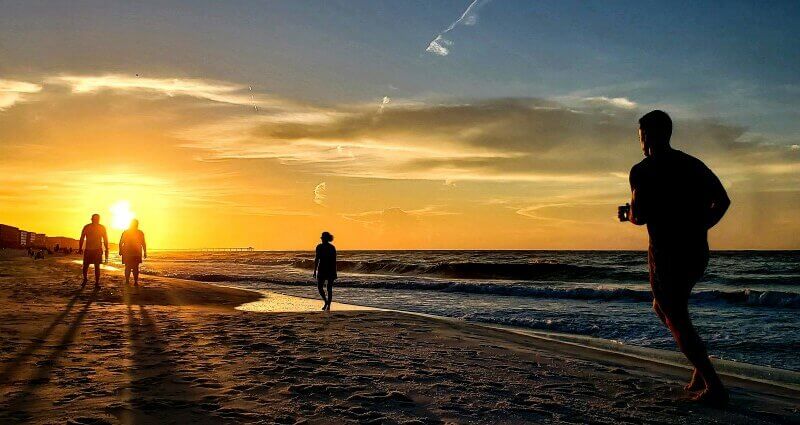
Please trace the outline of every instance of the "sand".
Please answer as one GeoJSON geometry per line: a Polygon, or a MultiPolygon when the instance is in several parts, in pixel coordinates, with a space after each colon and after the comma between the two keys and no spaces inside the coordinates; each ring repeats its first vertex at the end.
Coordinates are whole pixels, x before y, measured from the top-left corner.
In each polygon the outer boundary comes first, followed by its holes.
{"type": "Polygon", "coordinates": [[[102,288],[80,287],[79,265],[65,259],[0,258],[0,422],[97,424],[106,423],[386,423],[427,424],[452,423],[732,423],[737,424],[800,423],[800,393],[743,381],[731,381],[732,405],[722,410],[691,403],[681,386],[688,377],[684,370],[618,357],[456,321],[438,320],[414,315],[338,305],[329,313],[318,311],[322,303],[273,294],[262,300],[259,293],[186,281],[146,276],[139,291],[124,290],[119,270],[105,270],[102,288]]]}

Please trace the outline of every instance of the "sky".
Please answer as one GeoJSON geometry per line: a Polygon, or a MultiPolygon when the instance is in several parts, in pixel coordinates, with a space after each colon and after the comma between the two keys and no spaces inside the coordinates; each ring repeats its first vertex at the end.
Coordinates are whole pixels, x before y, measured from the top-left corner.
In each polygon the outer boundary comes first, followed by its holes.
{"type": "Polygon", "coordinates": [[[51,2],[0,0],[0,222],[47,234],[76,237],[95,211],[117,239],[125,218],[135,214],[152,248],[251,247],[274,250],[313,248],[322,230],[332,232],[340,249],[644,249],[647,242],[645,229],[616,222],[616,207],[629,199],[628,171],[642,156],[637,137],[637,118],[651,109],[665,109],[674,119],[673,146],[700,158],[719,175],[734,204],[710,237],[714,249],[800,249],[800,48],[795,29],[800,13],[799,2],[743,2],[553,1],[333,1],[127,2],[105,1],[51,2]]]}

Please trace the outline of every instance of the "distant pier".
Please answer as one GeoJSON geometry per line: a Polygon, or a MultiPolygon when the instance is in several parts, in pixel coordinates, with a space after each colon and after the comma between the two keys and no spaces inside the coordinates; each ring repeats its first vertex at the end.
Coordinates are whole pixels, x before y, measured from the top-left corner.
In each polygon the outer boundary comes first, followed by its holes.
{"type": "Polygon", "coordinates": [[[256,250],[252,247],[230,247],[226,248],[202,248],[180,249],[153,249],[150,251],[160,251],[183,252],[250,252],[256,250]]]}

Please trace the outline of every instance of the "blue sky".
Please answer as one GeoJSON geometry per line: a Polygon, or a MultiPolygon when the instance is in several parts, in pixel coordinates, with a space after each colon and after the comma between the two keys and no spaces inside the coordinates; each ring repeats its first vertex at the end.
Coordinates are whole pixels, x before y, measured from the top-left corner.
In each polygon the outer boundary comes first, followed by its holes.
{"type": "Polygon", "coordinates": [[[450,97],[561,96],[576,92],[628,98],[642,104],[672,105],[683,113],[718,116],[763,132],[787,135],[796,134],[800,77],[800,44],[795,41],[800,8],[799,2],[769,2],[521,1],[495,0],[478,9],[479,20],[475,26],[458,26],[449,34],[454,43],[450,55],[441,57],[423,52],[430,40],[465,11],[467,1],[199,2],[3,2],[0,22],[1,71],[5,73],[105,71],[152,75],[166,72],[244,82],[284,96],[327,102],[366,101],[388,95],[410,98],[444,96],[450,97]]]}

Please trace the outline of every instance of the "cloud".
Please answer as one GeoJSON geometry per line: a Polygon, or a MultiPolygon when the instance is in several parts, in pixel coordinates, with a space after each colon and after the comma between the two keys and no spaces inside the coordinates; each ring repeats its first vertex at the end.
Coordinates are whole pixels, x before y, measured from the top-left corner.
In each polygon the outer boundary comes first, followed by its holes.
{"type": "Polygon", "coordinates": [[[422,208],[406,210],[397,207],[393,207],[381,210],[374,210],[355,213],[347,213],[340,215],[345,219],[358,222],[369,225],[391,225],[400,226],[404,224],[415,223],[426,217],[437,217],[459,215],[460,213],[442,210],[440,205],[429,205],[422,208]]]}
{"type": "Polygon", "coordinates": [[[516,214],[538,221],[571,224],[605,224],[614,223],[613,208],[608,202],[586,202],[576,201],[574,202],[568,202],[546,203],[526,206],[515,210],[516,214]]]}
{"type": "Polygon", "coordinates": [[[449,48],[453,43],[453,42],[449,40],[442,37],[442,35],[438,35],[435,39],[431,41],[426,49],[427,52],[435,54],[441,56],[446,56],[450,53],[449,48]]]}
{"type": "Polygon", "coordinates": [[[322,182],[315,186],[314,191],[314,202],[319,205],[323,205],[326,198],[326,193],[327,187],[326,182],[322,182]]]}
{"type": "Polygon", "coordinates": [[[588,105],[606,106],[610,106],[623,109],[632,110],[637,108],[637,103],[628,99],[624,97],[617,97],[611,98],[603,96],[597,97],[587,97],[582,100],[588,105]]]}
{"type": "MultiPolygon", "coordinates": [[[[458,101],[429,104],[400,102],[377,117],[372,106],[343,106],[328,109],[323,113],[326,118],[310,122],[239,121],[223,124],[214,132],[198,130],[183,135],[187,140],[186,146],[200,149],[209,159],[269,159],[313,173],[351,177],[453,181],[490,181],[557,182],[573,184],[620,184],[632,165],[642,158],[636,141],[637,111],[630,108],[632,102],[623,98],[597,100],[613,110],[593,104],[582,106],[568,106],[551,100],[532,98],[502,98],[471,101],[458,101]]],[[[798,162],[797,151],[774,145],[761,140],[748,140],[746,128],[712,120],[677,120],[673,145],[711,161],[727,172],[743,174],[746,165],[764,170],[789,169],[798,162]]]]}
{"type": "Polygon", "coordinates": [[[0,111],[7,109],[17,103],[25,100],[27,95],[40,92],[42,90],[42,86],[37,84],[19,81],[0,79],[0,111]]]}
{"type": "MultiPolygon", "coordinates": [[[[439,102],[410,102],[383,97],[378,114],[373,103],[318,106],[253,93],[246,85],[200,79],[130,77],[121,75],[61,76],[46,78],[44,87],[30,83],[2,81],[0,93],[40,93],[37,97],[63,106],[51,109],[48,122],[60,119],[74,121],[71,111],[88,111],[115,119],[126,116],[123,111],[146,107],[162,120],[148,130],[151,148],[171,154],[191,149],[191,156],[203,162],[244,159],[274,161],[300,173],[346,177],[437,181],[445,183],[474,181],[559,183],[573,187],[584,185],[623,185],[630,166],[642,158],[636,140],[637,103],[625,97],[610,97],[591,94],[560,101],[538,98],[453,99],[439,102]],[[213,101],[208,107],[188,115],[173,108],[178,96],[183,103],[213,101]],[[272,105],[258,114],[221,107],[228,104],[253,105],[252,95],[259,103],[272,105]],[[70,91],[51,90],[49,85],[68,86],[70,91]],[[168,135],[171,145],[152,135],[168,135]],[[89,104],[80,94],[95,93],[89,104]],[[158,95],[159,103],[153,103],[148,95],[158,95]],[[111,102],[118,106],[112,111],[107,106],[111,102]],[[123,103],[119,95],[129,95],[123,103]]],[[[770,189],[786,188],[797,181],[800,153],[796,139],[775,140],[748,132],[747,128],[709,119],[676,119],[673,145],[698,156],[735,183],[753,180],[753,176],[788,176],[770,185],[770,189]]],[[[36,120],[32,110],[21,116],[10,110],[0,117],[0,134],[7,142],[6,155],[46,148],[44,143],[63,133],[36,120]]],[[[93,120],[72,130],[79,145],[89,131],[102,135],[102,127],[94,127],[93,120]]]]}
{"type": "Polygon", "coordinates": [[[379,107],[379,113],[382,113],[385,107],[391,102],[391,98],[387,96],[384,96],[379,107]]]}
{"type": "Polygon", "coordinates": [[[232,83],[193,78],[147,78],[122,74],[109,74],[96,76],[86,76],[64,75],[48,78],[46,83],[58,85],[66,85],[76,94],[95,93],[105,90],[128,92],[152,93],[170,97],[177,96],[187,96],[227,104],[248,106],[256,109],[282,107],[286,103],[263,95],[256,96],[253,92],[251,87],[232,83]]]}
{"type": "Polygon", "coordinates": [[[459,18],[450,24],[446,29],[441,32],[431,41],[426,49],[427,52],[440,56],[447,56],[450,52],[449,47],[454,44],[451,40],[444,38],[444,35],[451,31],[459,25],[470,26],[476,25],[478,20],[478,10],[490,2],[490,0],[473,0],[459,18]]]}

